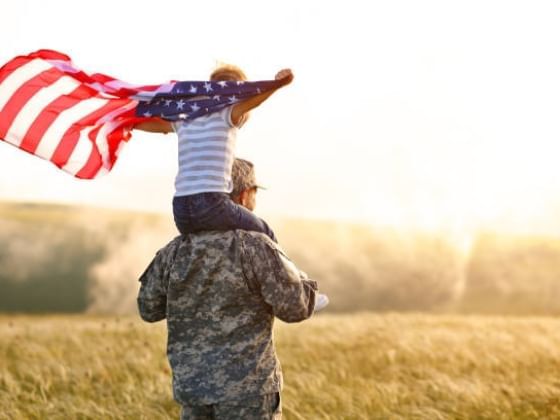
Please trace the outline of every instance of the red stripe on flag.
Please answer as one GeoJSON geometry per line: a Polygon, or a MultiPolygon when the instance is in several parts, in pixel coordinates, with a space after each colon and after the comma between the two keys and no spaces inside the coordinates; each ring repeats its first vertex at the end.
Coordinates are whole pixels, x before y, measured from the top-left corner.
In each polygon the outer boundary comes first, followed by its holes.
{"type": "Polygon", "coordinates": [[[0,84],[12,73],[20,67],[26,64],[32,60],[26,56],[19,56],[10,61],[0,68],[0,84]]]}
{"type": "Polygon", "coordinates": [[[75,176],[82,179],[90,179],[95,177],[95,176],[103,166],[103,160],[96,143],[96,138],[101,128],[101,125],[88,134],[89,141],[91,141],[93,147],[89,157],[85,165],[77,172],[75,176]]]}
{"type": "Polygon", "coordinates": [[[102,84],[104,84],[115,81],[116,79],[113,77],[100,73],[95,73],[90,75],[91,79],[102,84]]]}
{"type": "Polygon", "coordinates": [[[19,147],[33,154],[38,146],[42,137],[51,125],[62,112],[70,108],[80,102],[95,96],[98,93],[93,89],[82,84],[69,94],[60,96],[44,108],[28,129],[19,147]]]}
{"type": "Polygon", "coordinates": [[[87,163],[84,166],[75,176],[84,179],[91,179],[96,177],[99,171],[103,168],[104,164],[108,164],[107,170],[111,170],[117,158],[117,154],[121,143],[128,140],[131,136],[130,131],[131,127],[137,119],[134,115],[134,110],[132,110],[120,115],[119,120],[123,123],[119,127],[108,133],[104,139],[96,139],[98,134],[96,130],[89,133],[90,140],[95,143],[87,163]],[[107,142],[108,150],[108,162],[105,162],[96,144],[100,141],[107,142]]]}
{"type": "Polygon", "coordinates": [[[64,54],[57,51],[46,49],[42,49],[29,54],[29,57],[34,58],[38,58],[48,60],[57,60],[66,61],[70,62],[71,61],[70,57],[64,54]]]}
{"type": "Polygon", "coordinates": [[[121,126],[117,129],[112,132],[107,136],[107,140],[109,153],[109,166],[108,170],[112,168],[118,156],[117,155],[119,148],[120,144],[124,141],[128,141],[130,139],[131,135],[130,131],[132,123],[130,120],[127,124],[121,126]]]}
{"type": "MultiPolygon", "coordinates": [[[[111,99],[109,102],[97,110],[89,114],[83,118],[75,122],[63,135],[60,142],[57,147],[50,160],[56,165],[60,167],[64,166],[68,161],[79,139],[81,130],[88,126],[93,126],[101,118],[107,114],[130,103],[131,101],[127,99],[111,99]]],[[[97,130],[97,128],[92,131],[92,132],[97,130]]]]}
{"type": "Polygon", "coordinates": [[[55,68],[51,68],[30,79],[17,89],[0,112],[0,138],[5,138],[10,127],[17,115],[29,100],[40,90],[50,85],[60,79],[64,74],[55,68]]]}
{"type": "MultiPolygon", "coordinates": [[[[42,149],[41,142],[47,133],[52,144],[45,144],[44,150],[49,153],[56,148],[50,160],[56,165],[81,178],[91,178],[97,176],[102,168],[111,169],[117,158],[117,154],[122,143],[130,138],[130,129],[137,123],[147,119],[134,116],[137,102],[129,97],[142,92],[157,90],[162,85],[135,86],[126,84],[112,77],[98,73],[90,75],[75,67],[67,55],[51,50],[40,50],[28,55],[16,57],[0,68],[0,84],[12,79],[9,77],[21,67],[36,60],[46,61],[53,68],[36,76],[29,76],[29,80],[16,82],[20,85],[6,86],[10,92],[16,89],[0,111],[0,139],[6,136],[14,122],[18,122],[18,131],[25,131],[19,147],[33,154],[42,149]],[[67,95],[52,91],[41,93],[40,90],[59,80],[64,74],[83,84],[67,95]],[[101,107],[82,118],[75,113],[81,111],[81,103],[93,97],[108,101],[102,107],[98,102],[84,103],[84,113],[99,106],[101,107]],[[23,111],[35,116],[34,121],[20,121],[17,116],[23,111]],[[84,155],[89,149],[79,141],[92,142],[92,150],[89,157],[84,155]],[[76,121],[61,120],[65,115],[80,119],[76,121]],[[30,99],[39,109],[28,109],[30,99]],[[91,130],[85,138],[80,137],[84,130],[91,130]],[[38,99],[51,98],[49,104],[38,99]],[[71,109],[76,106],[80,107],[74,114],[71,109]],[[67,165],[73,154],[76,161],[70,161],[71,165],[67,165]],[[56,125],[58,132],[52,132],[56,125]],[[70,110],[70,114],[66,114],[64,110],[70,110]],[[37,101],[32,100],[38,94],[37,101]],[[109,94],[100,92],[106,90],[109,94]],[[110,126],[111,132],[106,131],[110,126]]],[[[49,66],[35,67],[33,63],[30,73],[36,68],[42,69],[49,66]]],[[[17,135],[18,140],[24,133],[20,132],[17,135]]],[[[17,76],[14,81],[22,78],[17,76]]]]}

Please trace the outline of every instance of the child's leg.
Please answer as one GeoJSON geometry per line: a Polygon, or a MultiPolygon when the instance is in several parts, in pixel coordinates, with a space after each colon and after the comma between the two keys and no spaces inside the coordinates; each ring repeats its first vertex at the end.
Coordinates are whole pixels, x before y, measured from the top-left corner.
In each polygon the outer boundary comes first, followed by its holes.
{"type": "Polygon", "coordinates": [[[174,221],[176,226],[178,230],[181,234],[186,234],[191,230],[190,217],[190,210],[189,201],[188,197],[185,196],[173,197],[173,211],[174,221]]]}
{"type": "Polygon", "coordinates": [[[185,234],[199,231],[210,230],[221,230],[242,229],[264,233],[269,236],[272,240],[277,241],[273,231],[266,222],[255,215],[243,206],[235,204],[226,193],[203,193],[195,195],[182,197],[175,197],[173,201],[173,207],[175,223],[180,233],[185,234]]]}
{"type": "Polygon", "coordinates": [[[271,238],[275,243],[277,240],[274,233],[267,223],[262,219],[258,217],[251,211],[241,205],[235,203],[229,198],[225,203],[225,204],[221,218],[220,223],[228,229],[240,229],[260,232],[265,234],[271,238]]]}
{"type": "Polygon", "coordinates": [[[211,230],[206,227],[203,219],[221,206],[224,199],[221,193],[201,193],[187,196],[177,196],[173,198],[173,210],[174,220],[177,228],[181,234],[186,234],[203,230],[211,230]]]}

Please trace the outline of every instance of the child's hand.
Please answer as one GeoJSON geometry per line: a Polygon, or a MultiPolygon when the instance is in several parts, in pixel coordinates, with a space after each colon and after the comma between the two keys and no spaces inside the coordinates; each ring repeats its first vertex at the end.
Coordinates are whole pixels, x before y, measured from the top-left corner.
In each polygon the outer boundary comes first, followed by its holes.
{"type": "Polygon", "coordinates": [[[291,83],[293,80],[294,76],[291,70],[292,69],[284,69],[282,70],[281,70],[276,74],[275,79],[279,81],[282,81],[282,85],[286,85],[291,83]]]}

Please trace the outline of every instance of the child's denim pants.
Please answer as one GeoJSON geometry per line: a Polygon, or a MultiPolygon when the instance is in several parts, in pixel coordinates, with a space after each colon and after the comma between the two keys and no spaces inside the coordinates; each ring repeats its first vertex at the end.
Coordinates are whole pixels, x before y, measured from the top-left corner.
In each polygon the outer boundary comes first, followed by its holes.
{"type": "Polygon", "coordinates": [[[175,223],[180,233],[185,234],[201,231],[216,230],[222,231],[227,230],[239,229],[264,233],[277,243],[276,237],[273,232],[266,222],[255,215],[249,210],[244,207],[233,202],[227,193],[215,192],[208,192],[185,196],[176,196],[173,200],[173,211],[175,223]]]}

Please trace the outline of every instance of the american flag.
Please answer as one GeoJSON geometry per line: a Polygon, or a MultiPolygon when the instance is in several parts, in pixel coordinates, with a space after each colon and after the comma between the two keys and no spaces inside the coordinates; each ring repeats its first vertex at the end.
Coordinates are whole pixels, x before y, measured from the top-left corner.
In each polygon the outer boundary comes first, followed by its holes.
{"type": "Polygon", "coordinates": [[[278,87],[277,81],[245,82],[212,82],[204,81],[182,82],[170,82],[159,85],[133,85],[99,73],[89,75],[76,67],[67,55],[51,50],[40,50],[29,55],[16,57],[0,68],[0,139],[36,156],[46,159],[63,170],[79,178],[91,179],[108,172],[115,163],[121,148],[130,137],[130,131],[135,124],[157,116],[168,120],[192,119],[213,112],[255,95],[278,87]]]}
{"type": "Polygon", "coordinates": [[[217,112],[226,107],[266,91],[274,90],[280,86],[280,81],[260,81],[256,82],[234,81],[195,81],[191,82],[175,82],[156,91],[147,91],[133,96],[140,101],[136,109],[136,116],[145,118],[158,117],[172,121],[194,119],[209,113],[217,112]]]}

